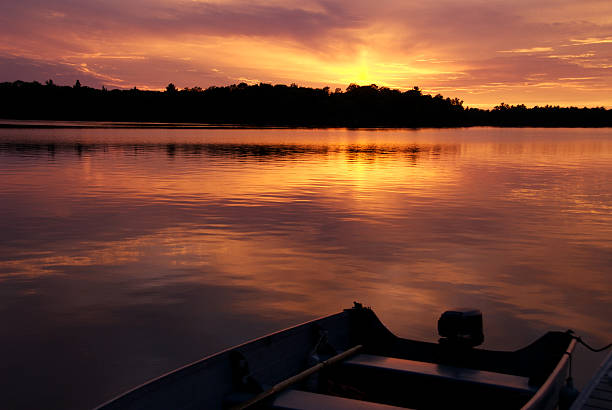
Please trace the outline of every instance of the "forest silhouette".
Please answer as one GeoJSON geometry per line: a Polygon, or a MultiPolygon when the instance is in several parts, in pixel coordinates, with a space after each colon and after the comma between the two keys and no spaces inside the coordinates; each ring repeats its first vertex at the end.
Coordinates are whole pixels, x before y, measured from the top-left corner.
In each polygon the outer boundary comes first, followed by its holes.
{"type": "Polygon", "coordinates": [[[118,121],[141,122],[192,123],[223,125],[300,127],[427,127],[488,126],[585,127],[612,127],[612,111],[602,107],[586,108],[550,106],[528,108],[524,105],[510,105],[502,103],[490,110],[464,107],[462,100],[423,93],[418,87],[405,91],[372,85],[361,86],[351,83],[344,91],[338,88],[331,92],[330,87],[316,88],[261,83],[254,85],[243,83],[220,87],[214,86],[204,89],[197,87],[179,90],[171,83],[162,91],[140,90],[136,88],[126,90],[86,87],[78,81],[72,86],[60,86],[49,80],[45,83],[20,81],[0,83],[0,118],[30,120],[118,121]]]}

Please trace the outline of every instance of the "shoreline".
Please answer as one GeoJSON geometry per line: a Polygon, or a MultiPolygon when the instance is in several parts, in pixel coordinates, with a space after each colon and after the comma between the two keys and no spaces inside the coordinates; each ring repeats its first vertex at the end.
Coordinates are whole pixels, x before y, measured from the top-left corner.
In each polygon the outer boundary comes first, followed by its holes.
{"type": "Polygon", "coordinates": [[[336,129],[359,130],[409,130],[434,129],[494,128],[517,129],[529,128],[542,129],[564,128],[575,129],[595,129],[612,128],[612,126],[602,125],[578,125],[574,126],[564,125],[515,125],[481,124],[449,126],[424,126],[416,127],[370,126],[358,127],[340,126],[276,125],[267,125],[231,123],[224,124],[188,122],[178,122],[120,121],[61,120],[5,119],[0,119],[0,129],[260,129],[264,130],[269,129],[336,129]]]}

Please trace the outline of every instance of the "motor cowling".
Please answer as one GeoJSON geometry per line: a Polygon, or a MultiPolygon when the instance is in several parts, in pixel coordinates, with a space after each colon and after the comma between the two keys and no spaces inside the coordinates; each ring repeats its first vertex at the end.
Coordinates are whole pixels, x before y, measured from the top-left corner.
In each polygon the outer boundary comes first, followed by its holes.
{"type": "Polygon", "coordinates": [[[462,309],[464,308],[445,311],[438,320],[438,333],[442,338],[438,341],[442,344],[449,344],[464,347],[474,347],[483,343],[484,339],[482,314],[480,310],[476,309],[462,309]]]}

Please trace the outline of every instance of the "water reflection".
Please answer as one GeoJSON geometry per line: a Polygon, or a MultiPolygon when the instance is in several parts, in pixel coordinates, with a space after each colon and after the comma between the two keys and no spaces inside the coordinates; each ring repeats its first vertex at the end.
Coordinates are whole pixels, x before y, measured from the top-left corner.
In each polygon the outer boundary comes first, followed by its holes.
{"type": "Polygon", "coordinates": [[[76,152],[80,157],[83,153],[107,152],[109,150],[143,154],[149,152],[164,151],[169,159],[177,156],[185,158],[192,157],[223,156],[236,157],[270,157],[275,159],[308,155],[317,155],[333,153],[346,153],[350,159],[365,158],[375,158],[381,155],[392,154],[408,154],[413,157],[426,153],[437,156],[443,153],[457,152],[458,145],[432,145],[428,146],[415,144],[403,145],[384,145],[376,144],[362,145],[358,144],[338,145],[254,144],[211,143],[203,144],[177,144],[173,143],[161,144],[135,144],[131,143],[117,144],[76,143],[72,144],[42,143],[0,143],[0,152],[8,153],[25,156],[47,155],[54,156],[56,151],[66,153],[76,152]]]}
{"type": "Polygon", "coordinates": [[[14,407],[88,408],[120,391],[201,356],[269,331],[347,307],[356,299],[373,306],[390,328],[403,336],[435,340],[435,321],[442,310],[457,305],[479,306],[485,313],[486,344],[496,348],[516,348],[548,329],[573,328],[597,344],[610,338],[612,241],[612,134],[607,130],[512,130],[479,129],[411,131],[226,130],[173,131],[139,130],[5,130],[0,140],[0,216],[2,223],[0,258],[0,314],[7,334],[0,341],[2,380],[9,392],[7,402],[14,407]],[[34,383],[39,395],[27,395],[34,383]]]}

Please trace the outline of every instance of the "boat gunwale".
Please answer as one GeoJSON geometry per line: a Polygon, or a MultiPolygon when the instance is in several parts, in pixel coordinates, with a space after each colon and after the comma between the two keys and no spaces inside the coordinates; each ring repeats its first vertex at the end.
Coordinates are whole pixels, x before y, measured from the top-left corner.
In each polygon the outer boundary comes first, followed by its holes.
{"type": "Polygon", "coordinates": [[[546,399],[546,395],[554,385],[557,378],[568,363],[575,348],[577,343],[573,337],[568,346],[556,366],[542,385],[538,389],[534,395],[520,410],[528,410],[537,408],[535,406],[539,405],[541,401],[546,399]]]}
{"type": "Polygon", "coordinates": [[[92,409],[95,410],[102,410],[107,406],[126,397],[131,394],[136,392],[140,389],[150,386],[162,381],[164,378],[175,375],[193,368],[198,365],[221,356],[235,350],[276,335],[282,333],[290,331],[309,324],[337,316],[348,315],[347,309],[344,309],[343,311],[328,315],[322,316],[273,332],[264,335],[227,348],[169,371],[161,375],[148,380],[136,386],[117,395],[92,409]]]}

